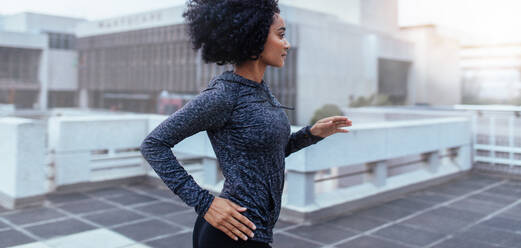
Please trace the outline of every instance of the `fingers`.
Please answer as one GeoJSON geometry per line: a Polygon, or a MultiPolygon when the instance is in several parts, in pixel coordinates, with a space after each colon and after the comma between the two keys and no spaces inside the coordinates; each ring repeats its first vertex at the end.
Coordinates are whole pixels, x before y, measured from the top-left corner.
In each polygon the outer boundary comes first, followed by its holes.
{"type": "Polygon", "coordinates": [[[244,233],[250,236],[251,237],[253,237],[253,231],[252,231],[248,228],[251,228],[253,230],[257,229],[256,228],[254,224],[247,218],[243,215],[237,212],[233,214],[232,223],[232,224],[238,228],[244,233]]]}
{"type": "Polygon", "coordinates": [[[253,232],[247,228],[247,227],[236,220],[231,216],[227,216],[229,217],[226,217],[219,223],[220,229],[233,239],[238,241],[237,237],[238,237],[246,241],[249,238],[245,235],[247,234],[251,237],[253,237],[253,232]]]}
{"type": "Polygon", "coordinates": [[[247,241],[248,237],[233,225],[229,222],[224,221],[221,225],[225,226],[233,235],[235,240],[238,240],[235,238],[240,238],[247,241]]]}
{"type": "Polygon", "coordinates": [[[242,207],[238,205],[232,201],[231,201],[227,199],[227,202],[233,207],[237,210],[245,209],[245,207],[242,207]]]}
{"type": "MultiPolygon", "coordinates": [[[[246,218],[246,217],[241,214],[237,212],[234,212],[233,218],[234,217],[251,228],[251,229],[255,230],[256,228],[256,227],[253,222],[252,222],[246,218]]],[[[229,203],[236,209],[247,209],[245,208],[240,206],[233,202],[228,200],[229,203]]]]}
{"type": "Polygon", "coordinates": [[[242,239],[247,240],[248,238],[246,235],[250,236],[248,237],[253,237],[254,235],[253,231],[252,231],[245,225],[236,220],[235,218],[231,217],[228,223],[229,223],[235,227],[234,229],[234,233],[239,234],[242,239]]]}
{"type": "Polygon", "coordinates": [[[352,125],[352,121],[350,120],[339,120],[341,121],[336,120],[338,121],[333,121],[333,123],[342,124],[347,124],[348,126],[352,125]]]}
{"type": "Polygon", "coordinates": [[[348,126],[352,126],[352,123],[350,122],[334,122],[333,124],[337,126],[337,127],[348,126]]]}
{"type": "Polygon", "coordinates": [[[253,222],[252,222],[247,218],[243,215],[238,212],[234,212],[233,215],[233,217],[241,222],[245,225],[253,230],[257,229],[256,228],[256,227],[253,222]]]}
{"type": "Polygon", "coordinates": [[[238,237],[232,232],[230,228],[228,228],[224,223],[219,225],[218,224],[217,228],[222,231],[227,235],[234,240],[238,241],[238,237]]]}
{"type": "Polygon", "coordinates": [[[349,121],[347,117],[345,116],[329,116],[331,117],[327,117],[321,120],[321,122],[344,122],[349,121]]]}
{"type": "Polygon", "coordinates": [[[352,125],[352,121],[348,119],[344,116],[331,116],[333,117],[328,117],[320,120],[316,123],[322,123],[335,124],[333,125],[340,124],[347,124],[348,126],[352,125]]]}
{"type": "Polygon", "coordinates": [[[254,233],[249,228],[255,230],[257,226],[247,218],[238,212],[246,209],[229,200],[227,201],[232,209],[229,216],[225,219],[227,228],[231,230],[235,234],[245,240],[247,240],[247,235],[253,238],[254,233]]]}
{"type": "Polygon", "coordinates": [[[338,134],[339,132],[342,133],[348,133],[349,131],[349,130],[341,128],[342,127],[347,127],[352,126],[352,124],[349,120],[348,122],[337,122],[335,125],[336,130],[335,130],[338,134]]]}
{"type": "Polygon", "coordinates": [[[245,217],[241,215],[238,211],[245,211],[245,208],[241,207],[227,199],[218,197],[216,197],[212,204],[207,212],[204,217],[206,221],[216,228],[220,230],[226,234],[226,235],[235,240],[238,240],[238,237],[246,241],[249,238],[245,235],[250,235],[250,237],[253,237],[253,231],[249,230],[247,225],[251,226],[253,230],[256,228],[254,224],[245,217]],[[234,218],[236,217],[246,224],[246,226],[234,218]]]}
{"type": "MultiPolygon", "coordinates": [[[[234,240],[238,240],[238,236],[239,237],[244,240],[248,239],[246,235],[232,223],[234,222],[238,223],[232,216],[231,214],[226,215],[228,216],[223,216],[218,219],[212,226],[213,226],[222,231],[228,236],[234,240]]],[[[247,229],[244,225],[244,229],[246,229],[247,231],[247,229]]],[[[241,223],[237,224],[238,225],[241,223]]]]}

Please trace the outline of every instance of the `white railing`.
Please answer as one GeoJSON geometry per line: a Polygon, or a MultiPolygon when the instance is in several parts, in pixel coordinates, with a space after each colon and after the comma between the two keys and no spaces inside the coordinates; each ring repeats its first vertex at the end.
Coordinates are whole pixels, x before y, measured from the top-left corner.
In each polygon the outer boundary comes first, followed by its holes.
{"type": "Polygon", "coordinates": [[[15,105],[13,104],[0,104],[0,113],[4,113],[8,114],[14,112],[15,110],[15,105]]]}
{"type": "MultiPolygon", "coordinates": [[[[470,169],[470,122],[460,118],[447,118],[404,121],[400,121],[355,125],[348,134],[341,133],[331,136],[317,144],[301,150],[289,156],[286,161],[287,176],[283,196],[283,208],[288,211],[306,213],[400,189],[412,187],[416,184],[452,175],[470,169]],[[346,173],[357,182],[344,187],[341,178],[346,178],[346,173]],[[401,161],[412,157],[420,157],[415,161],[401,161]]],[[[3,125],[16,127],[5,129],[1,137],[7,137],[2,144],[18,150],[11,142],[23,142],[27,140],[41,140],[43,145],[23,150],[41,156],[27,156],[32,163],[18,163],[14,156],[21,153],[5,149],[3,157],[15,162],[2,167],[1,175],[5,177],[0,186],[2,192],[15,192],[14,199],[31,195],[21,192],[40,189],[39,194],[45,194],[64,186],[140,176],[158,177],[140,154],[139,146],[148,133],[169,116],[163,115],[91,115],[87,116],[50,116],[47,126],[31,126],[25,122],[9,120],[3,125]],[[35,177],[34,185],[19,179],[28,176],[35,177]],[[21,127],[37,131],[9,132],[21,127]],[[26,134],[31,134],[31,139],[18,139],[26,134]],[[6,168],[16,169],[18,174],[9,173],[6,168]],[[16,182],[17,191],[12,190],[11,181],[16,182]],[[33,166],[48,169],[34,170],[33,166]]],[[[222,189],[223,178],[211,144],[205,132],[201,132],[185,139],[175,146],[174,153],[178,159],[199,159],[200,164],[186,169],[199,175],[193,177],[204,187],[218,193],[222,189]]],[[[292,126],[292,132],[303,127],[292,126]]]]}
{"type": "Polygon", "coordinates": [[[520,177],[521,173],[521,128],[519,128],[521,123],[521,106],[497,105],[456,105],[435,108],[388,108],[384,107],[352,108],[343,109],[348,115],[367,122],[374,121],[391,121],[403,119],[421,119],[435,117],[460,116],[468,119],[472,124],[472,157],[473,167],[478,170],[482,170],[490,172],[498,172],[506,176],[520,177]]]}
{"type": "Polygon", "coordinates": [[[51,191],[60,186],[100,181],[144,175],[146,172],[139,149],[139,145],[148,131],[148,118],[141,116],[100,116],[68,116],[50,117],[48,121],[48,148],[52,157],[50,167],[50,173],[51,191]]]}
{"type": "MultiPolygon", "coordinates": [[[[169,116],[163,115],[111,115],[77,116],[54,116],[49,118],[48,130],[49,140],[48,147],[52,156],[50,167],[51,176],[49,176],[51,191],[61,186],[83,183],[88,183],[147,175],[158,178],[156,174],[142,157],[139,147],[144,138],[160,123],[169,116]]],[[[200,159],[204,164],[206,158],[215,161],[215,156],[205,132],[200,132],[182,141],[175,146],[175,154],[179,160],[190,159],[200,159]]]]}
{"type": "Polygon", "coordinates": [[[331,136],[317,144],[289,156],[286,163],[287,175],[286,189],[283,198],[283,206],[292,219],[299,218],[303,221],[308,218],[307,214],[323,209],[341,205],[344,210],[351,207],[361,207],[365,204],[358,203],[352,206],[348,206],[350,202],[396,190],[407,191],[405,188],[416,184],[457,174],[471,169],[471,129],[470,122],[465,118],[443,118],[421,120],[386,122],[353,126],[348,134],[341,133],[331,136]],[[329,191],[323,188],[318,190],[317,184],[326,182],[330,180],[338,180],[343,176],[338,171],[347,171],[346,175],[350,176],[352,180],[359,182],[343,188],[338,186],[338,182],[330,184],[329,191]],[[328,178],[319,178],[318,173],[321,171],[339,168],[336,173],[328,178]],[[420,158],[413,162],[407,159],[415,155],[420,158]]]}
{"type": "Polygon", "coordinates": [[[472,114],[474,158],[474,165],[477,169],[495,172],[501,172],[512,176],[521,175],[521,136],[520,119],[521,107],[513,106],[487,105],[456,105],[454,108],[458,110],[463,110],[472,114]]]}

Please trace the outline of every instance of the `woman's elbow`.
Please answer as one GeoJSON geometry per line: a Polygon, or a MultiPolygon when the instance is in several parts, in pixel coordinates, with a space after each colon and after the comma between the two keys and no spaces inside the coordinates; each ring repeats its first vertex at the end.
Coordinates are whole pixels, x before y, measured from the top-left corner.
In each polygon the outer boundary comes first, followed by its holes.
{"type": "Polygon", "coordinates": [[[157,140],[153,139],[149,136],[147,136],[141,143],[139,149],[141,153],[145,158],[146,156],[146,154],[158,145],[157,140]]]}
{"type": "Polygon", "coordinates": [[[139,149],[142,155],[145,157],[150,154],[161,153],[165,151],[168,151],[172,146],[168,143],[162,140],[149,135],[142,142],[139,149]]]}

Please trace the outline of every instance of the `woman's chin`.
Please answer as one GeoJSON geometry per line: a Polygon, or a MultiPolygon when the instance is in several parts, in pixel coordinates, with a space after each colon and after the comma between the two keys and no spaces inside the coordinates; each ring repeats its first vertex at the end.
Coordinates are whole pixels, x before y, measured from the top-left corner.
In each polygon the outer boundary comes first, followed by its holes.
{"type": "Polygon", "coordinates": [[[284,62],[283,60],[282,62],[276,65],[272,65],[275,67],[279,68],[283,67],[285,63],[284,62]]]}

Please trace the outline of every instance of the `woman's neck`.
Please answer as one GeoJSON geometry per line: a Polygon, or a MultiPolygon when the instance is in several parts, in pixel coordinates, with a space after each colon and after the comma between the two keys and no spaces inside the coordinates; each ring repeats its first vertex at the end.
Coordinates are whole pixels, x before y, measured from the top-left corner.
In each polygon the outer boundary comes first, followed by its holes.
{"type": "Polygon", "coordinates": [[[254,81],[258,83],[261,83],[267,66],[259,61],[260,60],[256,60],[254,61],[248,61],[244,62],[240,65],[236,65],[235,68],[234,73],[235,73],[247,79],[254,81]]]}

